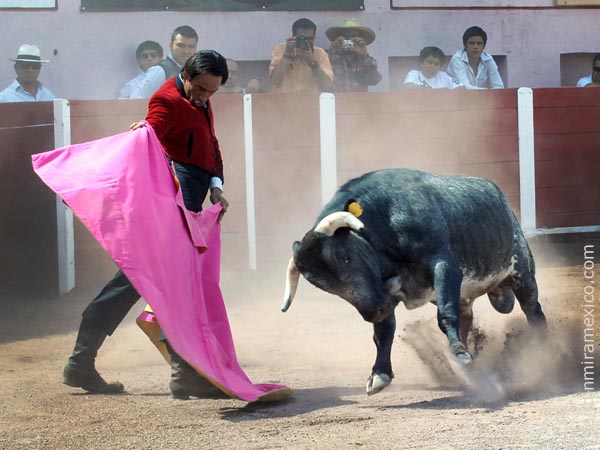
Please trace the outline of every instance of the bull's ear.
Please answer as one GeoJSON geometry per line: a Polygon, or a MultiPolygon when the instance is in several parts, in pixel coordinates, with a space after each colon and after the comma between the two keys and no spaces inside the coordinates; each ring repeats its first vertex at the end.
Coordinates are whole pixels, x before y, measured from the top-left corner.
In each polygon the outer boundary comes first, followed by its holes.
{"type": "Polygon", "coordinates": [[[363,210],[361,206],[357,201],[353,199],[349,199],[346,203],[344,207],[345,211],[349,212],[358,218],[359,217],[363,214],[363,210]]]}

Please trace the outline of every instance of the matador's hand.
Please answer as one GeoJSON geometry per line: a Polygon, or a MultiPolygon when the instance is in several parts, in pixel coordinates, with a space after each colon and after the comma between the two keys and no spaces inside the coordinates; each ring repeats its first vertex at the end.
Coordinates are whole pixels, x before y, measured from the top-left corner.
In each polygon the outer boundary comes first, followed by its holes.
{"type": "Polygon", "coordinates": [[[135,122],[130,125],[129,129],[132,131],[136,130],[145,126],[145,122],[143,121],[138,121],[140,122],[135,122]]]}
{"type": "Polygon", "coordinates": [[[210,195],[210,200],[212,204],[221,203],[223,209],[219,215],[218,222],[221,222],[223,216],[227,210],[229,205],[228,201],[224,198],[222,190],[218,188],[212,188],[210,195]]]}

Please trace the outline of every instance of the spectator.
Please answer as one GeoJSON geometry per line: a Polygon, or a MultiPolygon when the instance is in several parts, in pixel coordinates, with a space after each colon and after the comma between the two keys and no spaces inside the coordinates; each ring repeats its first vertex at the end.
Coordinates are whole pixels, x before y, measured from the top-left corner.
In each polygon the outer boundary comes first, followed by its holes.
{"type": "Polygon", "coordinates": [[[577,83],[577,87],[600,87],[600,52],[593,57],[592,71],[591,75],[584,77],[580,78],[577,83]]]}
{"type": "MultiPolygon", "coordinates": [[[[167,80],[149,101],[146,122],[151,125],[163,147],[167,158],[171,163],[179,182],[185,207],[192,212],[200,212],[204,200],[210,190],[210,200],[213,204],[221,202],[224,214],[229,204],[222,195],[223,179],[223,166],[218,141],[214,133],[213,116],[209,99],[227,79],[228,73],[225,57],[212,50],[201,50],[187,60],[180,74],[167,80]]],[[[121,392],[124,388],[121,383],[107,383],[95,369],[95,359],[98,351],[107,336],[112,334],[140,296],[120,269],[84,311],[73,353],[64,368],[63,383],[69,386],[78,387],[92,393],[110,393],[121,392]]],[[[183,399],[214,393],[216,389],[166,344],[171,358],[171,373],[170,390],[174,398],[183,399]]],[[[146,125],[143,121],[131,125],[132,130],[146,125]]]]}
{"type": "Polygon", "coordinates": [[[198,36],[195,30],[187,25],[176,27],[171,34],[170,49],[170,54],[156,65],[148,69],[139,88],[135,89],[131,94],[130,98],[148,98],[168,79],[179,74],[186,61],[190,57],[196,52],[198,40],[198,36]]]}
{"type": "Polygon", "coordinates": [[[239,66],[237,62],[232,59],[227,59],[227,65],[229,73],[229,76],[226,83],[222,86],[217,93],[221,94],[256,93],[261,91],[261,82],[259,78],[254,78],[247,83],[245,87],[243,85],[239,76],[239,66]]]}
{"type": "Polygon", "coordinates": [[[130,98],[132,92],[141,87],[145,76],[149,68],[155,65],[161,61],[163,57],[163,50],[160,44],[154,41],[144,41],[136,48],[136,58],[141,71],[136,77],[129,81],[121,88],[119,98],[130,98]]]}
{"type": "Polygon", "coordinates": [[[419,70],[411,70],[406,76],[404,83],[405,87],[410,88],[426,88],[437,89],[444,88],[448,89],[465,88],[462,84],[451,77],[441,69],[445,61],[445,55],[443,51],[437,47],[425,47],[420,51],[419,60],[419,70]]]}
{"type": "Polygon", "coordinates": [[[341,26],[331,27],[326,31],[326,35],[332,43],[327,51],[333,70],[333,79],[335,92],[361,91],[366,92],[369,86],[375,85],[381,81],[382,75],[378,72],[376,60],[368,54],[367,47],[375,40],[376,34],[371,28],[360,26],[357,19],[346,19],[341,26]]]}
{"type": "Polygon", "coordinates": [[[463,42],[464,48],[456,52],[452,57],[448,67],[448,74],[464,85],[468,89],[485,89],[490,88],[494,89],[505,88],[496,64],[492,56],[488,53],[484,51],[487,41],[487,35],[485,31],[476,25],[467,29],[463,35],[463,42]]]}
{"type": "Polygon", "coordinates": [[[316,25],[308,19],[302,18],[294,22],[292,26],[292,36],[283,43],[277,45],[273,51],[269,71],[274,84],[272,92],[298,92],[302,91],[331,92],[332,88],[333,73],[327,53],[321,48],[313,46],[316,33],[316,25]]]}
{"type": "Polygon", "coordinates": [[[40,56],[40,50],[37,45],[24,44],[20,46],[16,59],[9,58],[15,62],[14,67],[16,74],[16,78],[14,82],[0,93],[0,102],[20,102],[43,101],[52,101],[56,96],[38,81],[42,63],[48,63],[48,60],[42,60],[40,56]]]}

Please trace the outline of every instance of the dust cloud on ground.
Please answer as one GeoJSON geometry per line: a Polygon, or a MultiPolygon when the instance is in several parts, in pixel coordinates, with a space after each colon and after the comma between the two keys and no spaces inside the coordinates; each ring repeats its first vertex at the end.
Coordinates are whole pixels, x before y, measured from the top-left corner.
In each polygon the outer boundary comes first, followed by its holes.
{"type": "Polygon", "coordinates": [[[510,315],[497,314],[484,296],[474,303],[476,338],[469,344],[476,358],[470,371],[460,372],[446,356],[447,341],[435,322],[435,307],[429,304],[413,311],[397,308],[398,325],[391,358],[395,377],[391,385],[375,396],[366,396],[365,385],[375,358],[371,324],[364,322],[353,307],[341,299],[323,292],[301,279],[295,301],[287,313],[280,312],[288,253],[287,248],[255,271],[237,269],[224,258],[222,286],[239,362],[253,383],[284,383],[297,391],[287,402],[259,405],[233,399],[176,401],[168,396],[169,366],[134,322],[144,304],[139,302],[100,350],[96,366],[106,379],[123,381],[127,392],[121,396],[93,396],[60,384],[61,372],[73,345],[82,310],[116,270],[109,257],[100,254],[93,244],[81,262],[83,270],[76,291],[59,298],[10,299],[10,313],[0,317],[0,397],[0,448],[20,449],[229,448],[263,449],[267,448],[339,450],[343,448],[420,449],[429,448],[452,449],[525,448],[536,449],[595,448],[600,400],[595,392],[583,391],[581,365],[583,356],[582,265],[555,267],[538,259],[539,300],[548,318],[549,333],[545,340],[533,336],[518,305],[510,315]]]}
{"type": "Polygon", "coordinates": [[[593,392],[582,392],[580,375],[582,316],[580,309],[581,266],[539,269],[540,301],[549,321],[549,342],[534,341],[519,306],[507,317],[494,311],[485,297],[476,301],[474,311],[479,338],[473,344],[479,349],[469,379],[456,375],[445,356],[446,339],[434,323],[435,307],[431,304],[412,311],[397,308],[398,325],[392,355],[395,377],[391,385],[374,396],[366,396],[365,385],[375,358],[371,324],[364,322],[353,307],[341,299],[325,293],[301,280],[295,301],[287,313],[280,312],[288,255],[284,255],[262,272],[224,270],[222,286],[240,365],[254,383],[284,383],[296,391],[286,403],[250,404],[233,399],[171,400],[168,389],[169,366],[134,322],[144,303],[137,304],[111,338],[106,341],[98,354],[97,367],[106,379],[123,381],[127,394],[116,396],[88,395],[60,384],[61,371],[73,346],[81,311],[111,275],[114,268],[108,260],[73,293],[60,298],[14,302],[9,319],[1,319],[5,336],[0,346],[0,394],[4,400],[0,412],[0,448],[20,449],[231,448],[339,449],[344,448],[419,449],[430,448],[451,449],[524,448],[539,449],[592,448],[597,439],[593,392]]]}

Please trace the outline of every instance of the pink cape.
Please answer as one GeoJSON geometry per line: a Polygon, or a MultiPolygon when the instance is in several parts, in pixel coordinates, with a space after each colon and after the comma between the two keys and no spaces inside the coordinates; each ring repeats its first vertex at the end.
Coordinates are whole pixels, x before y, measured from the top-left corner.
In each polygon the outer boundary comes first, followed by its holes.
{"type": "Polygon", "coordinates": [[[201,373],[228,393],[246,401],[273,400],[287,397],[292,391],[286,386],[270,384],[253,384],[238,364],[220,285],[220,226],[217,221],[221,208],[220,203],[197,214],[185,209],[181,193],[153,129],[147,125],[137,130],[86,143],[66,147],[32,156],[34,170],[43,181],[62,198],[105,249],[152,308],[169,342],[178,353],[201,373]]]}

